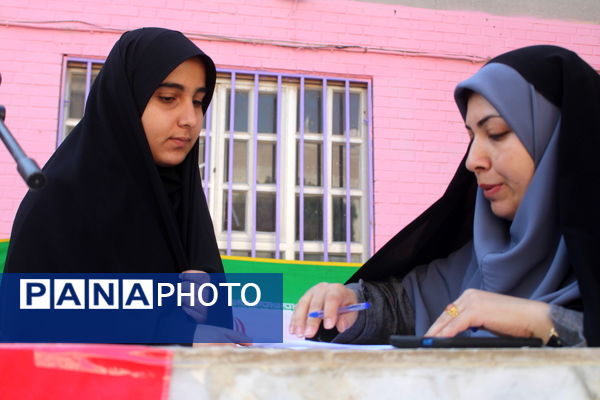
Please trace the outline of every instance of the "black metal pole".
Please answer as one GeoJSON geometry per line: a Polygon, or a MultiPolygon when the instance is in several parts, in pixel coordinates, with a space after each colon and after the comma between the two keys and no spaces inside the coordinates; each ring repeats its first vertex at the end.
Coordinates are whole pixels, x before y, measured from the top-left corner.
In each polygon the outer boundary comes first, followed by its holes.
{"type": "Polygon", "coordinates": [[[6,112],[5,107],[0,105],[0,136],[4,144],[17,164],[17,170],[31,190],[36,190],[42,188],[46,182],[46,178],[35,161],[27,156],[14,138],[4,123],[4,120],[6,112]]]}

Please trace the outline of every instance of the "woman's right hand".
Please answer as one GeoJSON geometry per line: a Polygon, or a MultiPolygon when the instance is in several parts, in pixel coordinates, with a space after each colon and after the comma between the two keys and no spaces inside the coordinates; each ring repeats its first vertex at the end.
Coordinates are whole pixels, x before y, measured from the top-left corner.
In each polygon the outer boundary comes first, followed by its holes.
{"type": "Polygon", "coordinates": [[[289,328],[289,333],[301,337],[312,338],[318,330],[322,318],[307,317],[310,312],[324,310],[323,326],[327,329],[332,329],[334,326],[341,333],[353,325],[358,317],[357,312],[338,314],[338,308],[357,303],[357,297],[354,291],[341,284],[323,282],[314,286],[304,294],[297,304],[292,315],[289,328]]]}

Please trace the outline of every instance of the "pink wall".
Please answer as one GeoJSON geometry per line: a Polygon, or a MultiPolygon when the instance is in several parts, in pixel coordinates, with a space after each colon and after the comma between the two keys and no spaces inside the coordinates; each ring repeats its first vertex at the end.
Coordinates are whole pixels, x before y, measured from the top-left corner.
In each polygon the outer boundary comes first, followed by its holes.
{"type": "MultiPolygon", "coordinates": [[[[435,200],[443,191],[465,150],[466,135],[452,98],[454,85],[479,68],[483,61],[504,51],[529,44],[546,43],[561,45],[576,51],[596,68],[600,70],[600,25],[528,18],[495,16],[477,12],[440,11],[345,0],[263,0],[256,2],[245,0],[147,0],[76,2],[69,0],[4,0],[0,12],[0,70],[3,80],[0,90],[0,103],[8,108],[7,124],[30,156],[43,164],[55,149],[62,62],[64,55],[104,58],[123,30],[144,26],[161,26],[183,31],[214,59],[218,66],[372,78],[373,87],[375,225],[375,243],[376,249],[435,200]],[[257,40],[253,44],[225,40],[219,37],[257,40]],[[360,46],[344,50],[333,48],[342,45],[360,46]]],[[[16,209],[26,190],[6,150],[0,147],[0,238],[8,238],[16,209]]]]}

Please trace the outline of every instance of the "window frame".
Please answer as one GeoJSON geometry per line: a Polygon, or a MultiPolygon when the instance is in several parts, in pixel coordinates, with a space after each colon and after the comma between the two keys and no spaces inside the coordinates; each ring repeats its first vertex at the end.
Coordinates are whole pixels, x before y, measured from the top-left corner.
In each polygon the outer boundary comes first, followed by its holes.
{"type": "MultiPolygon", "coordinates": [[[[213,103],[207,113],[207,130],[211,132],[207,137],[204,130],[201,135],[212,145],[205,147],[205,159],[219,160],[224,159],[223,146],[214,146],[214,136],[222,136],[222,140],[229,140],[230,131],[225,131],[225,112],[222,113],[215,129],[216,108],[225,109],[225,103],[232,81],[236,90],[249,91],[248,120],[249,133],[234,133],[234,139],[247,140],[247,170],[249,174],[245,184],[231,184],[232,190],[246,190],[245,215],[245,231],[230,231],[223,229],[223,214],[230,211],[223,208],[223,193],[229,188],[226,182],[222,187],[215,187],[215,179],[224,173],[216,166],[206,171],[211,173],[204,181],[213,217],[217,239],[224,254],[231,255],[247,252],[252,255],[272,251],[274,258],[295,259],[304,259],[304,253],[323,253],[323,260],[345,253],[347,262],[356,261],[352,256],[362,254],[361,261],[368,259],[372,253],[373,237],[373,202],[371,80],[358,80],[336,77],[314,76],[233,69],[217,69],[220,75],[214,98],[218,100],[213,103]],[[277,149],[279,159],[284,156],[289,164],[296,165],[296,145],[291,145],[289,135],[281,133],[297,131],[293,140],[298,140],[302,136],[296,126],[298,105],[288,100],[295,97],[303,83],[309,80],[319,82],[326,98],[322,120],[325,132],[317,134],[305,133],[305,141],[325,142],[328,146],[322,146],[322,186],[318,189],[302,185],[298,188],[289,189],[296,184],[295,168],[285,168],[286,176],[276,177],[276,188],[266,189],[255,183],[256,177],[255,160],[256,142],[266,139],[257,130],[257,117],[258,107],[254,107],[258,94],[264,92],[275,92],[275,87],[282,96],[277,96],[277,149]],[[346,144],[357,144],[361,146],[359,174],[367,171],[362,187],[348,191],[344,188],[327,188],[329,177],[330,160],[333,142],[346,144]],[[280,227],[281,220],[296,221],[295,208],[295,196],[301,192],[305,195],[329,196],[323,215],[323,241],[296,241],[295,223],[280,227]],[[348,132],[344,135],[333,135],[332,108],[334,91],[348,92],[346,104],[350,93],[359,93],[361,101],[360,108],[365,115],[362,121],[365,125],[363,136],[351,137],[348,132]],[[360,196],[361,218],[361,231],[359,240],[354,242],[333,242],[333,195],[346,198],[346,215],[351,205],[347,200],[360,196]],[[276,192],[276,209],[275,248],[269,248],[273,242],[272,233],[266,234],[255,229],[255,194],[262,191],[276,192]],[[260,81],[263,77],[274,79],[273,84],[260,81]],[[295,89],[292,84],[283,81],[300,80],[295,89]],[[253,79],[245,80],[237,79],[240,75],[245,76],[250,75],[253,79]],[[330,82],[343,82],[343,86],[327,84],[330,82]],[[351,88],[351,83],[360,85],[351,88]],[[216,152],[215,147],[222,149],[216,152]]],[[[234,126],[235,110],[230,114],[229,128],[234,126]]],[[[229,96],[229,110],[235,104],[235,96],[229,96]]],[[[343,180],[348,181],[349,168],[343,180]]],[[[346,113],[347,127],[350,116],[346,113]]],[[[305,89],[311,85],[305,83],[305,89]]]]}
{"type": "Polygon", "coordinates": [[[84,102],[82,106],[84,111],[91,86],[93,80],[92,75],[94,75],[94,69],[99,67],[101,69],[105,62],[105,59],[81,57],[63,56],[63,63],[62,78],[59,105],[59,114],[57,132],[56,146],[57,148],[68,135],[66,129],[70,126],[74,127],[78,123],[80,119],[72,118],[65,120],[66,109],[70,102],[69,90],[71,86],[71,82],[69,76],[71,73],[69,64],[75,64],[77,63],[85,65],[86,72],[84,98],[84,102]]]}

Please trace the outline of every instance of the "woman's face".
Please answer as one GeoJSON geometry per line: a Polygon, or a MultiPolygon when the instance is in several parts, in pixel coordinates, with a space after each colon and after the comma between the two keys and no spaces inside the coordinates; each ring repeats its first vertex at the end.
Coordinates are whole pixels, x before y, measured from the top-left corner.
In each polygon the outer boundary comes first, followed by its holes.
{"type": "Polygon", "coordinates": [[[533,160],[519,138],[497,111],[486,99],[477,93],[473,93],[468,100],[466,120],[466,127],[472,141],[466,162],[467,169],[474,173],[484,196],[490,201],[492,211],[496,216],[509,220],[513,219],[522,200],[533,175],[535,168],[533,160]]]}
{"type": "Polygon", "coordinates": [[[202,126],[203,118],[202,102],[206,92],[205,73],[205,67],[199,59],[192,58],[183,62],[168,75],[154,92],[147,104],[142,115],[141,120],[154,161],[157,165],[166,167],[178,165],[183,161],[196,142],[202,126]]]}

